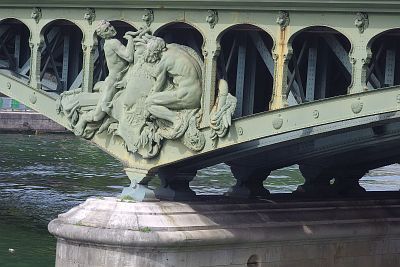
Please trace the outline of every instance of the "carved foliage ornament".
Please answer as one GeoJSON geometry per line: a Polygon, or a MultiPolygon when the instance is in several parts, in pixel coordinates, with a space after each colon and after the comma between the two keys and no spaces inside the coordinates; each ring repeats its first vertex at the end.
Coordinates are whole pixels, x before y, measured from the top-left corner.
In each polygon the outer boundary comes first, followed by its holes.
{"type": "MultiPolygon", "coordinates": [[[[126,32],[124,36],[127,41],[126,47],[115,38],[116,30],[108,21],[101,21],[96,30],[97,35],[105,41],[104,49],[109,70],[109,74],[106,80],[96,83],[91,94],[80,89],[64,92],[57,101],[58,112],[69,120],[70,124],[76,135],[89,139],[98,134],[110,135],[119,139],[129,152],[139,155],[144,158],[151,158],[157,156],[161,149],[165,140],[177,140],[194,152],[202,150],[206,143],[204,135],[199,129],[199,124],[201,120],[202,77],[204,70],[204,64],[201,58],[192,48],[174,43],[168,44],[161,38],[152,35],[147,27],[141,29],[135,32],[126,32]]],[[[231,118],[236,105],[236,99],[228,94],[227,84],[223,80],[220,84],[219,103],[214,109],[212,128],[215,133],[215,138],[225,136],[231,123],[231,118]]]]}
{"type": "Polygon", "coordinates": [[[213,29],[218,22],[219,18],[218,17],[218,12],[215,10],[208,10],[208,14],[206,18],[206,22],[209,23],[211,29],[213,29]]]}
{"type": "Polygon", "coordinates": [[[369,20],[368,15],[369,14],[360,12],[356,14],[356,18],[354,24],[359,30],[360,33],[364,33],[364,32],[369,26],[369,20]]]}
{"type": "Polygon", "coordinates": [[[39,22],[42,17],[42,13],[41,8],[37,7],[34,7],[31,14],[31,18],[35,20],[36,23],[40,23],[39,22]]]}
{"type": "Polygon", "coordinates": [[[288,25],[290,24],[290,20],[289,13],[286,11],[281,11],[280,10],[279,15],[276,21],[276,22],[281,28],[281,30],[285,30],[288,25]]]}
{"type": "Polygon", "coordinates": [[[96,16],[95,11],[95,9],[93,8],[87,8],[84,14],[84,19],[88,21],[89,25],[92,25],[93,21],[94,21],[96,16]]]}

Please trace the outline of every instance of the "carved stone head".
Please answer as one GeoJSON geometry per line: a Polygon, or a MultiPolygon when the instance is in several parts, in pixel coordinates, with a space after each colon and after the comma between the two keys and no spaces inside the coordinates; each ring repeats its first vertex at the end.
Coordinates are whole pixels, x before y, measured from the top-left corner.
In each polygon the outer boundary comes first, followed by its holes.
{"type": "Polygon", "coordinates": [[[105,39],[109,39],[115,36],[117,33],[115,29],[110,23],[109,21],[103,20],[102,19],[96,28],[96,34],[100,37],[105,39]]]}
{"type": "Polygon", "coordinates": [[[146,48],[144,52],[144,59],[146,62],[153,63],[157,62],[161,58],[161,54],[166,48],[166,44],[164,40],[162,38],[150,35],[146,35],[143,39],[145,40],[146,44],[145,43],[146,48]]]}

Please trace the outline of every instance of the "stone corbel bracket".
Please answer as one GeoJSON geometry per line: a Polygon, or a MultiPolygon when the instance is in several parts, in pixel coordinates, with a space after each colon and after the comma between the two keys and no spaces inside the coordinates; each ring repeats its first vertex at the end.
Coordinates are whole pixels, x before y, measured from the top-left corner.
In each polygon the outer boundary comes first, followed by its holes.
{"type": "Polygon", "coordinates": [[[364,32],[369,26],[369,18],[367,13],[360,12],[356,14],[356,18],[354,22],[354,25],[358,28],[360,33],[364,33],[364,32]]]}
{"type": "Polygon", "coordinates": [[[34,7],[31,14],[31,18],[35,20],[36,23],[40,23],[39,22],[42,17],[42,13],[41,8],[37,7],[34,7]]]}
{"type": "Polygon", "coordinates": [[[89,25],[93,25],[92,24],[96,17],[95,10],[94,8],[87,8],[84,14],[84,19],[88,21],[89,25]]]}
{"type": "Polygon", "coordinates": [[[218,12],[215,10],[208,10],[208,14],[206,18],[206,22],[209,23],[211,29],[213,29],[218,22],[219,18],[218,17],[218,12]]]}
{"type": "Polygon", "coordinates": [[[152,9],[146,9],[145,8],[144,13],[142,16],[142,19],[146,24],[148,28],[154,20],[154,13],[152,9]]]}
{"type": "Polygon", "coordinates": [[[280,11],[278,16],[276,22],[281,28],[282,31],[286,29],[286,27],[290,24],[290,20],[289,13],[286,11],[280,11]]]}

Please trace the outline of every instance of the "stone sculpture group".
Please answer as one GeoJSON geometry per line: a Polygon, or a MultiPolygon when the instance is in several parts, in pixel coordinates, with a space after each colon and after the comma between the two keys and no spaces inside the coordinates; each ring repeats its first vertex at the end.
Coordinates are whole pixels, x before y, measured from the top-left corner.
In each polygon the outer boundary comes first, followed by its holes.
{"type": "MultiPolygon", "coordinates": [[[[80,89],[64,92],[58,100],[58,112],[67,117],[75,134],[90,139],[96,134],[106,133],[121,138],[129,152],[137,153],[144,158],[152,158],[158,154],[162,146],[163,140],[181,140],[186,147],[193,151],[202,151],[206,142],[204,134],[198,129],[202,118],[201,109],[201,101],[203,89],[203,80],[204,64],[201,58],[192,48],[174,43],[168,44],[161,38],[151,34],[149,28],[144,27],[135,32],[126,32],[124,37],[127,41],[126,47],[116,38],[116,29],[107,21],[101,21],[96,30],[97,35],[104,40],[104,52],[109,73],[105,80],[97,83],[91,93],[84,92],[80,89]]],[[[220,80],[218,98],[212,113],[210,138],[214,140],[227,134],[236,105],[236,98],[229,94],[227,84],[224,80],[220,80]]]]}

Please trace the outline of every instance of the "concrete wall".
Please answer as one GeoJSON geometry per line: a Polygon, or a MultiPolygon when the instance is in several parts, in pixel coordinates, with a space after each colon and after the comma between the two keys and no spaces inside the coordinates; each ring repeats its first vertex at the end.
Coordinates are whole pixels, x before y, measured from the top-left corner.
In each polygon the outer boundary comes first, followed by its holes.
{"type": "Polygon", "coordinates": [[[40,114],[33,112],[11,111],[0,111],[0,132],[67,132],[67,130],[63,127],[44,116],[40,114]]]}

